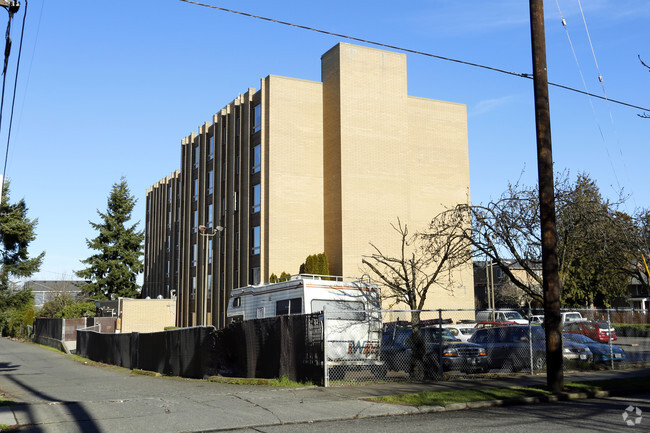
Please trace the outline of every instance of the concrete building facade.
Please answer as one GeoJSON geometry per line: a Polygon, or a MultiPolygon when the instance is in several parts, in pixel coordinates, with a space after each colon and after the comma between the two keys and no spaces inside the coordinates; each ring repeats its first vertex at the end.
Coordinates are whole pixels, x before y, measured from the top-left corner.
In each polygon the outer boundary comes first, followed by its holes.
{"type": "MultiPolygon", "coordinates": [[[[408,96],[405,54],[340,43],[321,56],[322,81],[317,82],[271,75],[261,80],[260,90],[248,89],[182,142],[181,172],[158,183],[147,192],[147,204],[144,296],[169,296],[169,290],[177,290],[179,327],[206,323],[224,327],[227,302],[232,288],[268,281],[271,274],[295,274],[308,255],[324,252],[328,255],[331,274],[357,278],[364,273],[361,262],[363,255],[372,253],[369,241],[388,253],[399,251],[399,241],[390,225],[399,218],[414,231],[424,229],[431,219],[446,207],[469,202],[469,172],[466,109],[465,105],[408,96]],[[162,285],[155,285],[169,274],[179,276],[162,285]],[[174,187],[180,193],[172,198],[174,187]],[[173,227],[179,227],[176,238],[173,227]]],[[[437,308],[474,308],[472,264],[454,274],[454,290],[430,293],[430,306],[437,308]]]]}

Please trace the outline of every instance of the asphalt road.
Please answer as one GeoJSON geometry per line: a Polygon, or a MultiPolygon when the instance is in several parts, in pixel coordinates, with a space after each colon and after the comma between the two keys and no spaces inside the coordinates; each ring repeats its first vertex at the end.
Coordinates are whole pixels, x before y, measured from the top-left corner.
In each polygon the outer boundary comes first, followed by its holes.
{"type": "MultiPolygon", "coordinates": [[[[22,343],[0,338],[0,393],[4,398],[20,402],[18,406],[0,408],[0,423],[26,425],[20,432],[57,433],[94,432],[136,432],[141,433],[214,431],[238,429],[242,431],[310,431],[349,431],[353,429],[361,431],[436,431],[439,427],[446,431],[556,431],[572,426],[580,428],[590,421],[589,431],[615,431],[620,425],[622,411],[633,399],[609,399],[609,406],[597,406],[596,400],[572,403],[532,405],[517,407],[463,410],[421,416],[419,408],[366,401],[365,397],[413,392],[498,386],[545,384],[545,376],[523,376],[416,384],[402,383],[332,388],[315,387],[291,388],[221,384],[199,380],[138,375],[121,368],[85,365],[61,353],[28,343],[22,343]],[[538,424],[542,421],[550,423],[541,430],[538,424]]],[[[580,372],[580,379],[593,378],[624,377],[636,374],[636,370],[580,372]]],[[[650,408],[646,395],[640,403],[650,418],[650,408]]]]}
{"type": "Polygon", "coordinates": [[[552,432],[641,432],[650,430],[650,393],[634,396],[570,401],[566,402],[519,406],[497,407],[446,412],[359,419],[355,420],[311,423],[233,430],[238,433],[288,433],[297,432],[336,433],[352,431],[359,433],[405,432],[414,433],[448,432],[512,433],[531,432],[539,433],[552,432]],[[641,409],[641,416],[636,415],[636,410],[628,413],[627,420],[634,422],[638,417],[641,423],[628,426],[623,418],[623,414],[629,406],[641,409]]]}

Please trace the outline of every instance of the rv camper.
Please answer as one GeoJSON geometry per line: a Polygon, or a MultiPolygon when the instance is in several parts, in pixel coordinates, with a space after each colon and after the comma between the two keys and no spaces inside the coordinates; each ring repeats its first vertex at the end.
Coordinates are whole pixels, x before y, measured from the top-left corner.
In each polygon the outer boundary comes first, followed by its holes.
{"type": "Polygon", "coordinates": [[[381,319],[380,308],[380,292],[377,285],[360,281],[344,281],[342,277],[308,275],[300,274],[276,283],[244,287],[233,290],[226,315],[233,321],[239,321],[295,314],[307,314],[323,312],[325,335],[325,354],[330,366],[380,366],[381,319]]]}

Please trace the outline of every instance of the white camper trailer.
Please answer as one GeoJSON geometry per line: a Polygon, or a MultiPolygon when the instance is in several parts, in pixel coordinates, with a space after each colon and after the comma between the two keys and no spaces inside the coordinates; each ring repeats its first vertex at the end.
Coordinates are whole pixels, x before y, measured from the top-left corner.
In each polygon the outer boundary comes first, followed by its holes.
{"type": "Polygon", "coordinates": [[[330,366],[381,366],[380,357],[381,328],[380,299],[380,291],[377,285],[360,281],[344,281],[342,277],[307,275],[301,274],[277,283],[243,287],[232,291],[227,312],[227,316],[234,321],[257,319],[285,315],[324,312],[325,353],[330,366]]]}

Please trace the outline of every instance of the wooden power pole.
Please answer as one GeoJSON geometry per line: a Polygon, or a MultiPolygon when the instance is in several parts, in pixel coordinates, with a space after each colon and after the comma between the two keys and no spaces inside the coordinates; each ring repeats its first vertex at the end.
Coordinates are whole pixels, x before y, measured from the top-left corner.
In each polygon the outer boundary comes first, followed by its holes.
{"type": "Polygon", "coordinates": [[[537,147],[539,194],[542,247],[542,268],[546,342],[547,386],[552,393],[560,393],[564,387],[562,348],[562,338],[560,312],[560,295],[557,252],[557,234],[556,225],[550,117],[544,22],[543,0],[530,0],[531,37],[532,49],[537,147]]]}

